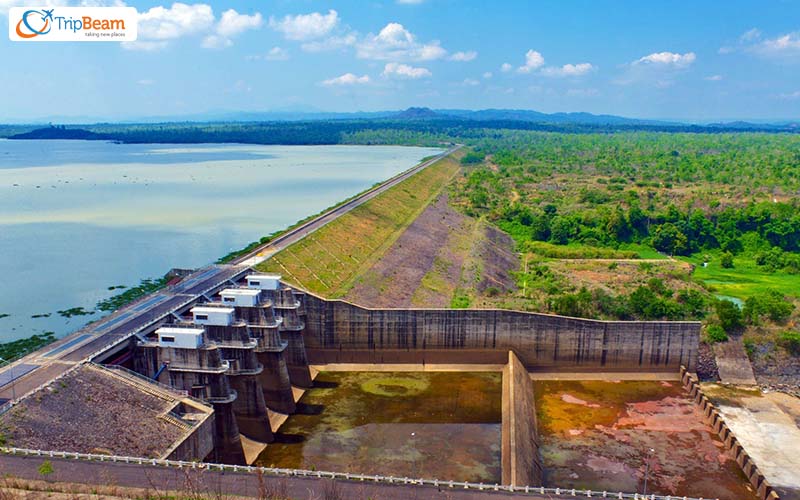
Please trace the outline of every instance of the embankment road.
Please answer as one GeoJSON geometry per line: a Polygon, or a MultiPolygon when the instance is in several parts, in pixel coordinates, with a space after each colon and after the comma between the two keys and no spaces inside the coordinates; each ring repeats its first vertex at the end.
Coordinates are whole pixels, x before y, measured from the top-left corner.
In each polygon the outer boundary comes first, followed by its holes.
{"type": "Polygon", "coordinates": [[[464,145],[455,145],[444,152],[403,172],[364,192],[344,203],[335,207],[313,219],[285,232],[273,240],[244,255],[238,257],[230,263],[234,264],[252,266],[259,264],[285,248],[303,239],[304,237],[386,191],[433,164],[459,150],[464,145]]]}

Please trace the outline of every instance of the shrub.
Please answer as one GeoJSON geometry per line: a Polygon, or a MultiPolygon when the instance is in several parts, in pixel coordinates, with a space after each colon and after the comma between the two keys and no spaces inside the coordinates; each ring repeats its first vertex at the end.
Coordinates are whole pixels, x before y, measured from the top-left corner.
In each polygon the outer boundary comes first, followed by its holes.
{"type": "Polygon", "coordinates": [[[724,331],[729,333],[741,327],[742,325],[742,312],[736,304],[728,300],[719,300],[716,304],[716,310],[720,325],[724,330],[724,331]]]}
{"type": "Polygon", "coordinates": [[[53,473],[54,471],[52,464],[49,460],[46,460],[39,466],[38,471],[41,476],[46,477],[53,473]]]}
{"type": "Polygon", "coordinates": [[[729,252],[724,252],[721,257],[720,263],[723,268],[729,269],[734,267],[733,258],[733,254],[729,252]]]}
{"type": "Polygon", "coordinates": [[[766,316],[771,320],[777,322],[782,322],[789,318],[795,306],[790,302],[779,292],[775,290],[769,290],[765,293],[757,296],[753,296],[746,299],[743,310],[744,317],[750,324],[758,324],[762,316],[766,316]]]}
{"type": "Polygon", "coordinates": [[[454,296],[451,302],[451,308],[456,309],[465,309],[470,307],[471,302],[469,297],[465,295],[459,295],[454,296]]]}
{"type": "Polygon", "coordinates": [[[727,341],[729,338],[727,334],[723,328],[719,325],[709,325],[706,329],[706,335],[708,342],[712,344],[714,343],[727,341]]]}

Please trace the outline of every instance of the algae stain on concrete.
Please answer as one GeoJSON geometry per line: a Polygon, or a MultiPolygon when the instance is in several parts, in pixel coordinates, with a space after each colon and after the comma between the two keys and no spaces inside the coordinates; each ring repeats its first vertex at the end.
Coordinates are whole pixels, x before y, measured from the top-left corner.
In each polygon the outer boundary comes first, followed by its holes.
{"type": "Polygon", "coordinates": [[[722,444],[703,423],[699,412],[677,383],[663,382],[544,381],[534,383],[546,486],[616,491],[642,492],[646,467],[648,462],[648,493],[734,500],[756,499],[749,485],[731,456],[723,451],[722,444]]]}
{"type": "Polygon", "coordinates": [[[419,373],[321,372],[315,381],[315,388],[307,392],[299,402],[298,414],[291,416],[279,430],[276,443],[270,444],[257,461],[258,465],[415,477],[492,482],[500,482],[501,373],[419,373]]]}

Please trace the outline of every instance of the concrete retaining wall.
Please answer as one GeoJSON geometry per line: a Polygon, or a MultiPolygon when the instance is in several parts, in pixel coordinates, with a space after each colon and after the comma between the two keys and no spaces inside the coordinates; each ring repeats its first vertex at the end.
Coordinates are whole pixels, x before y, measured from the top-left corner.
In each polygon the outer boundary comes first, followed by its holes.
{"type": "Polygon", "coordinates": [[[458,359],[470,351],[506,353],[513,349],[528,370],[565,371],[631,371],[636,370],[659,371],[677,371],[682,364],[692,370],[696,362],[700,331],[700,322],[627,322],[599,321],[505,310],[379,309],[368,309],[338,300],[326,300],[308,293],[304,298],[306,313],[305,343],[311,363],[359,362],[366,363],[393,362],[389,359],[407,357],[409,362],[422,363],[428,353],[459,352],[458,359]]]}
{"type": "Polygon", "coordinates": [[[169,460],[190,461],[198,461],[202,460],[213,452],[214,446],[214,416],[213,413],[190,430],[180,443],[167,453],[165,458],[169,460]]]}
{"type": "Polygon", "coordinates": [[[541,486],[543,478],[543,469],[538,450],[538,437],[533,384],[528,372],[514,353],[509,350],[508,361],[503,371],[502,388],[502,420],[501,457],[502,483],[506,485],[519,486],[541,486]]]}
{"type": "Polygon", "coordinates": [[[780,496],[771,486],[729,428],[716,408],[704,394],[697,379],[687,371],[685,367],[681,366],[680,371],[683,387],[687,390],[697,406],[701,409],[706,423],[711,426],[719,438],[723,441],[725,450],[731,453],[757,493],[758,497],[763,500],[779,500],[780,496]]]}

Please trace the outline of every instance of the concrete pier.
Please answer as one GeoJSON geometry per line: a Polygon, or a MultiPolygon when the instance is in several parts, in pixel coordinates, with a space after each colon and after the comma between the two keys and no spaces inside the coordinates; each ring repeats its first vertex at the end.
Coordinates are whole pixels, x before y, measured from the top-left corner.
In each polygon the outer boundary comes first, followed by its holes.
{"type": "Polygon", "coordinates": [[[135,371],[159,382],[187,392],[191,395],[213,406],[215,419],[214,426],[214,458],[226,463],[245,464],[245,459],[233,404],[238,394],[231,386],[227,374],[231,364],[222,358],[222,349],[209,341],[204,330],[197,328],[182,328],[168,327],[157,330],[159,341],[141,341],[137,343],[133,359],[135,371]],[[184,347],[184,336],[197,343],[193,348],[184,347]],[[178,347],[170,347],[169,343],[175,343],[178,347]]]}
{"type": "Polygon", "coordinates": [[[287,414],[294,413],[296,406],[292,394],[292,390],[288,368],[285,358],[288,342],[282,339],[279,328],[282,322],[275,315],[272,302],[267,299],[263,299],[257,307],[237,307],[237,313],[239,318],[247,322],[251,336],[258,342],[255,350],[259,363],[264,367],[257,377],[261,387],[263,400],[268,408],[274,411],[287,414]]]}
{"type": "Polygon", "coordinates": [[[296,293],[290,288],[285,285],[271,293],[276,312],[283,320],[280,327],[281,337],[287,341],[286,362],[291,383],[299,388],[310,388],[313,384],[306,349],[304,335],[305,326],[304,307],[301,301],[304,295],[296,293]]]}

